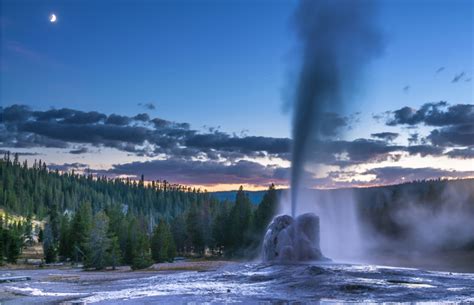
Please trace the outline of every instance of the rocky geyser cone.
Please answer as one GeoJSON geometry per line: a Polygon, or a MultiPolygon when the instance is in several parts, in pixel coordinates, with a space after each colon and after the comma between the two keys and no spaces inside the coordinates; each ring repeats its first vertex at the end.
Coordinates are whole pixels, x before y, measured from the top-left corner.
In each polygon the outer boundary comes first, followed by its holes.
{"type": "Polygon", "coordinates": [[[264,239],[263,248],[263,261],[267,262],[271,261],[286,262],[316,260],[328,260],[322,254],[320,249],[319,224],[319,217],[312,213],[307,213],[298,216],[295,220],[291,216],[283,215],[275,217],[268,228],[264,239]]]}

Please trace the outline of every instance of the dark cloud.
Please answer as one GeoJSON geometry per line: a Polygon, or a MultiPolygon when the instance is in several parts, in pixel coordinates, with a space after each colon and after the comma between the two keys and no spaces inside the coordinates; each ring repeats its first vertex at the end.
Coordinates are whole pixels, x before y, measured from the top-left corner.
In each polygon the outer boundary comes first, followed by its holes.
{"type": "MultiPolygon", "coordinates": [[[[164,179],[183,184],[191,184],[212,185],[222,183],[249,184],[262,185],[273,183],[287,185],[290,172],[288,168],[283,168],[275,166],[265,166],[255,162],[247,161],[241,161],[230,164],[220,162],[206,161],[208,162],[176,159],[156,160],[144,162],[136,162],[114,165],[112,169],[92,171],[102,175],[116,176],[123,175],[132,176],[138,178],[143,174],[147,180],[164,179]]],[[[364,186],[401,183],[419,180],[445,178],[464,178],[474,176],[474,171],[456,171],[431,168],[410,168],[394,166],[372,169],[359,173],[352,171],[331,171],[326,177],[315,178],[308,172],[304,173],[309,186],[346,187],[357,185],[364,186]],[[358,180],[357,175],[374,175],[375,179],[370,181],[358,180]],[[348,181],[347,177],[356,177],[348,181]],[[346,180],[342,182],[338,182],[342,179],[346,180]]]]}
{"type": "Polygon", "coordinates": [[[15,126],[7,125],[0,125],[0,147],[21,148],[44,147],[52,148],[50,147],[59,148],[66,148],[70,145],[68,143],[61,140],[53,139],[36,134],[30,133],[18,132],[16,124],[15,126]]]}
{"type": "Polygon", "coordinates": [[[467,148],[461,149],[453,149],[447,153],[445,154],[453,158],[466,159],[474,159],[474,146],[472,146],[467,148]]]}
{"type": "Polygon", "coordinates": [[[468,178],[474,177],[474,171],[460,171],[446,170],[428,167],[422,168],[414,168],[394,166],[392,167],[384,167],[376,168],[360,172],[349,170],[330,171],[326,177],[316,178],[312,177],[313,186],[323,186],[329,188],[342,188],[358,186],[361,187],[374,186],[392,184],[397,184],[415,181],[445,178],[449,179],[468,178]],[[367,181],[367,176],[372,176],[373,178],[367,181]]]}
{"type": "MultiPolygon", "coordinates": [[[[437,103],[428,103],[421,106],[418,110],[408,107],[404,107],[391,113],[391,118],[387,121],[387,125],[393,126],[398,125],[407,125],[412,126],[420,124],[431,126],[441,127],[442,128],[433,129],[425,140],[429,140],[433,145],[438,146],[450,147],[455,146],[469,146],[474,144],[474,104],[458,104],[450,106],[445,102],[439,102],[437,103]]],[[[409,144],[418,143],[419,138],[418,134],[410,135],[409,144]]]]}
{"type": "Polygon", "coordinates": [[[129,175],[139,177],[143,174],[148,180],[164,179],[183,184],[193,184],[210,185],[222,183],[255,184],[262,185],[272,183],[286,183],[287,174],[287,170],[279,168],[275,166],[264,166],[256,162],[246,161],[242,160],[232,164],[225,164],[220,162],[206,161],[208,162],[174,159],[156,160],[144,162],[137,162],[114,165],[112,169],[105,171],[98,171],[102,174],[129,175]]]}
{"type": "Polygon", "coordinates": [[[408,146],[398,145],[394,145],[389,142],[384,140],[364,139],[358,139],[351,141],[326,141],[317,143],[313,148],[312,151],[315,156],[322,164],[333,165],[344,167],[371,162],[379,162],[388,160],[397,161],[401,158],[403,152],[413,155],[429,156],[441,156],[445,150],[441,147],[437,147],[430,145],[414,145],[408,146]]]}
{"type": "Polygon", "coordinates": [[[88,166],[87,164],[75,162],[75,163],[53,164],[48,165],[48,168],[51,170],[56,170],[64,172],[67,172],[71,170],[83,170],[88,168],[88,166]]]}
{"type": "Polygon", "coordinates": [[[379,133],[375,133],[371,134],[371,137],[377,138],[386,141],[390,141],[388,142],[395,140],[399,135],[398,133],[390,132],[383,132],[379,133]]]}
{"type": "Polygon", "coordinates": [[[433,108],[433,111],[427,113],[425,120],[425,124],[433,126],[442,126],[463,124],[472,123],[474,122],[474,104],[458,104],[449,107],[446,112],[440,111],[436,108],[433,108]]]}
{"type": "Polygon", "coordinates": [[[62,108],[60,109],[52,109],[45,111],[36,111],[32,114],[38,121],[42,121],[57,120],[57,119],[61,120],[72,117],[76,112],[77,111],[70,109],[66,108],[62,108]]]}
{"type": "Polygon", "coordinates": [[[164,120],[160,118],[155,118],[150,121],[155,125],[156,128],[163,128],[168,126],[172,123],[170,121],[164,120]]]}
{"type": "Polygon", "coordinates": [[[391,184],[407,182],[411,181],[420,180],[443,178],[461,178],[470,177],[474,176],[474,171],[466,171],[464,172],[445,170],[428,167],[422,168],[389,167],[384,167],[382,168],[377,168],[369,170],[363,173],[363,175],[375,175],[376,179],[370,183],[374,184],[391,184]]]}
{"type": "Polygon", "coordinates": [[[0,122],[3,123],[22,122],[27,120],[31,115],[31,113],[30,108],[24,105],[14,105],[4,108],[0,108],[0,122]]]}
{"type": "Polygon", "coordinates": [[[411,155],[419,155],[423,156],[423,157],[428,155],[435,156],[439,156],[443,154],[444,149],[439,147],[437,147],[430,145],[411,145],[406,148],[406,151],[411,155]]]}
{"type": "Polygon", "coordinates": [[[408,140],[409,145],[418,144],[420,140],[419,138],[419,134],[417,133],[413,133],[409,135],[408,140]]]}
{"type": "Polygon", "coordinates": [[[122,126],[95,124],[63,124],[55,122],[45,122],[31,121],[18,125],[18,131],[23,132],[28,132],[58,140],[69,142],[99,144],[106,144],[110,141],[118,141],[138,144],[142,144],[147,137],[147,129],[142,127],[128,126],[122,126]]]}
{"type": "Polygon", "coordinates": [[[440,67],[434,72],[437,74],[445,70],[445,67],[440,67]]]}
{"type": "Polygon", "coordinates": [[[95,111],[85,112],[67,108],[57,109],[53,109],[45,111],[31,111],[29,107],[24,105],[13,105],[1,109],[1,123],[16,123],[25,122],[29,120],[42,121],[53,121],[66,124],[92,124],[104,121],[107,117],[106,115],[95,111]]]}
{"type": "Polygon", "coordinates": [[[375,121],[379,123],[381,121],[387,121],[387,120],[391,114],[391,111],[384,111],[386,112],[376,114],[372,113],[372,117],[375,121]]]}
{"type": "MultiPolygon", "coordinates": [[[[47,147],[69,149],[70,154],[79,154],[88,152],[87,147],[111,147],[137,156],[162,157],[169,159],[177,164],[178,160],[185,162],[183,166],[198,165],[197,160],[207,161],[218,168],[231,165],[235,168],[243,168],[243,163],[236,165],[239,160],[257,157],[279,158],[290,161],[292,140],[288,138],[281,138],[228,134],[215,129],[210,129],[206,132],[199,132],[190,128],[189,124],[173,122],[158,118],[151,119],[143,117],[138,124],[137,118],[112,114],[108,116],[95,112],[83,112],[65,108],[42,111],[31,111],[28,107],[15,105],[2,109],[2,120],[0,124],[0,147],[11,149],[39,147],[47,147]]],[[[317,160],[319,164],[337,165],[343,168],[353,165],[387,160],[398,161],[404,153],[425,156],[440,156],[447,150],[446,156],[460,158],[462,151],[446,149],[451,145],[470,146],[473,138],[472,124],[442,125],[457,121],[463,121],[468,119],[473,109],[468,105],[457,105],[447,108],[447,104],[440,103],[422,106],[423,110],[413,110],[418,121],[444,126],[433,131],[427,138],[433,145],[415,140],[413,134],[410,146],[396,145],[391,142],[397,137],[398,133],[384,132],[371,134],[376,139],[334,140],[327,138],[313,142],[309,150],[312,160],[317,160]]],[[[329,136],[337,133],[338,129],[347,127],[352,119],[328,113],[323,120],[325,134],[329,136]]],[[[465,157],[471,156],[465,151],[465,157]]],[[[117,169],[126,170],[117,165],[117,169]]]]}
{"type": "Polygon", "coordinates": [[[387,125],[391,126],[402,125],[416,125],[422,123],[429,126],[444,126],[461,124],[474,122],[474,104],[459,104],[447,107],[448,106],[447,102],[442,101],[435,103],[427,103],[423,105],[417,110],[410,107],[404,107],[391,113],[392,117],[387,121],[387,125]]]}
{"type": "Polygon", "coordinates": [[[108,117],[104,114],[93,111],[87,112],[75,110],[67,108],[60,109],[53,109],[46,111],[36,111],[32,113],[32,116],[36,118],[36,120],[40,121],[44,121],[55,120],[60,123],[75,124],[91,124],[100,122],[105,120],[108,117]]]}
{"type": "Polygon", "coordinates": [[[422,119],[415,109],[407,106],[393,112],[394,118],[389,120],[386,125],[393,126],[403,124],[413,125],[418,124],[423,121],[422,120],[422,119]]]}
{"type": "Polygon", "coordinates": [[[156,108],[156,106],[152,103],[138,103],[138,105],[143,107],[148,110],[155,110],[156,108]]]}
{"type": "Polygon", "coordinates": [[[77,112],[73,115],[69,117],[64,119],[61,123],[76,124],[90,124],[97,123],[106,119],[108,117],[104,114],[102,114],[94,111],[90,112],[86,112],[76,111],[77,112]]]}
{"type": "Polygon", "coordinates": [[[159,118],[155,118],[150,120],[150,122],[154,124],[155,128],[160,129],[166,128],[171,129],[190,129],[190,124],[188,123],[180,123],[169,121],[159,118]]]}
{"type": "Polygon", "coordinates": [[[146,122],[150,120],[150,119],[149,115],[145,113],[140,113],[142,114],[138,114],[132,118],[134,119],[134,120],[146,122]]]}
{"type": "Polygon", "coordinates": [[[471,123],[456,125],[433,130],[427,138],[435,145],[440,146],[469,146],[474,145],[474,121],[471,121],[471,123]]]}
{"type": "Polygon", "coordinates": [[[241,137],[231,136],[222,132],[215,132],[210,134],[197,134],[191,137],[185,142],[186,146],[201,148],[210,148],[218,150],[233,151],[239,151],[244,153],[248,153],[261,151],[265,151],[271,154],[285,153],[289,151],[290,147],[290,139],[284,138],[277,138],[254,136],[241,137]]]}
{"type": "Polygon", "coordinates": [[[465,76],[465,72],[461,72],[461,73],[455,75],[452,81],[450,82],[455,83],[456,83],[460,81],[465,76]]]}
{"type": "MultiPolygon", "coordinates": [[[[240,137],[217,131],[207,134],[202,134],[190,129],[189,123],[177,123],[157,118],[150,120],[149,116],[145,113],[132,117],[123,116],[112,114],[108,116],[95,112],[83,112],[65,108],[32,112],[28,107],[15,105],[2,110],[2,123],[0,127],[3,131],[0,135],[0,145],[4,147],[48,147],[67,148],[73,143],[80,143],[114,148],[141,156],[153,156],[161,154],[190,158],[197,156],[216,160],[220,158],[229,158],[233,160],[249,155],[258,156],[269,154],[288,153],[290,144],[290,139],[244,136],[240,137]],[[141,121],[141,125],[133,124],[134,121],[141,121]]],[[[328,115],[328,129],[336,129],[345,124],[345,120],[335,115],[328,115]]],[[[71,153],[80,153],[86,150],[71,150],[71,153]]]]}
{"type": "Polygon", "coordinates": [[[69,153],[72,154],[83,154],[89,152],[89,151],[87,147],[79,147],[81,148],[70,150],[69,153]]]}
{"type": "Polygon", "coordinates": [[[125,116],[118,115],[114,114],[112,114],[108,116],[105,122],[106,124],[110,124],[122,126],[130,124],[131,120],[129,117],[125,116]]]}
{"type": "Polygon", "coordinates": [[[6,150],[0,149],[0,155],[2,155],[10,153],[11,156],[15,156],[13,155],[18,154],[20,156],[28,156],[41,155],[40,153],[34,152],[19,152],[6,150]]]}
{"type": "Polygon", "coordinates": [[[357,139],[352,141],[328,141],[319,143],[314,149],[314,153],[320,154],[317,158],[323,159],[323,163],[330,164],[340,165],[344,164],[347,165],[386,160],[389,153],[404,150],[404,146],[394,145],[389,144],[385,141],[366,139],[357,139]],[[343,155],[344,157],[340,163],[341,159],[334,158],[339,155],[343,155]]]}

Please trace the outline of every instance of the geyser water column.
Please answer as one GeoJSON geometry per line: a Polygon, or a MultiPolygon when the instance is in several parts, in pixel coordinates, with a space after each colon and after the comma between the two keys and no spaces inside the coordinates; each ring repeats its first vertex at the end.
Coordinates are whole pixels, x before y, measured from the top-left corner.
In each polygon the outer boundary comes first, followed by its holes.
{"type": "MultiPolygon", "coordinates": [[[[337,135],[335,125],[328,121],[329,113],[340,113],[344,102],[353,98],[353,89],[357,86],[356,81],[360,80],[363,68],[381,49],[381,38],[374,23],[374,11],[373,2],[368,0],[300,0],[293,20],[299,41],[300,60],[293,100],[291,191],[291,215],[277,216],[269,227],[264,240],[263,257],[266,261],[275,261],[287,260],[294,261],[323,258],[319,246],[319,218],[313,214],[305,214],[295,217],[302,209],[297,206],[302,205],[307,212],[316,211],[315,202],[299,202],[302,189],[314,187],[313,175],[304,168],[309,165],[313,168],[320,164],[337,161],[334,154],[339,151],[328,150],[327,148],[335,149],[331,138],[337,135]],[[304,221],[304,226],[298,225],[304,221]]],[[[339,223],[345,219],[338,219],[339,223]]]]}
{"type": "Polygon", "coordinates": [[[309,163],[315,165],[324,162],[319,155],[328,155],[315,153],[315,151],[324,152],[324,147],[335,133],[324,119],[328,112],[338,113],[346,100],[352,98],[354,88],[361,75],[362,69],[381,49],[381,39],[374,21],[374,9],[372,1],[339,0],[300,0],[294,18],[295,29],[298,36],[301,59],[294,95],[293,105],[291,191],[291,213],[294,218],[297,212],[298,196],[302,188],[315,186],[310,179],[305,178],[305,166],[309,163]]]}

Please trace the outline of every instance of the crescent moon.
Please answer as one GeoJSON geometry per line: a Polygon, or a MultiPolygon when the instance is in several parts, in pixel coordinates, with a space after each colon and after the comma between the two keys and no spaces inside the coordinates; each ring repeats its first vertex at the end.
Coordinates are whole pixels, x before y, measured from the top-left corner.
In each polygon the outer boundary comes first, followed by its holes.
{"type": "Polygon", "coordinates": [[[49,19],[51,23],[55,23],[57,20],[57,18],[55,14],[53,14],[55,13],[51,14],[49,19]]]}

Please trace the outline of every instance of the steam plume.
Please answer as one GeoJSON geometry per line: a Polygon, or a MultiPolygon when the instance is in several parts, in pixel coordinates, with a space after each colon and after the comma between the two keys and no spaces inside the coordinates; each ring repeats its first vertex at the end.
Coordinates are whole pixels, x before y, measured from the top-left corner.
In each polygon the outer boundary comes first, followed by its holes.
{"type": "MultiPolygon", "coordinates": [[[[359,79],[362,69],[381,49],[381,39],[374,21],[375,11],[372,2],[366,1],[332,0],[301,0],[296,11],[295,20],[295,28],[299,38],[302,60],[296,85],[294,102],[292,162],[291,187],[292,215],[295,216],[296,211],[297,195],[302,186],[302,174],[305,164],[311,157],[309,153],[312,147],[322,136],[322,117],[327,111],[337,112],[353,89],[355,81],[359,79]]],[[[318,164],[318,160],[311,160],[318,164]]]]}

